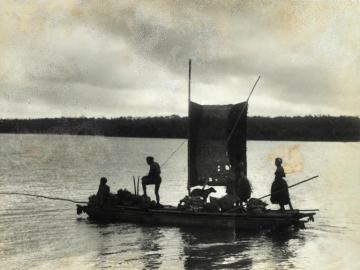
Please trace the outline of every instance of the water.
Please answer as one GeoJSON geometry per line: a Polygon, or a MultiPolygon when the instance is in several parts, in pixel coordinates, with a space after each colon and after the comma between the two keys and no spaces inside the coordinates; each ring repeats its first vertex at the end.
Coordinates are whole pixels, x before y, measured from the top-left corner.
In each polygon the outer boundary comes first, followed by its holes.
{"type": "MultiPolygon", "coordinates": [[[[286,142],[262,142],[250,141],[248,145],[248,174],[254,189],[253,197],[258,197],[268,193],[274,173],[273,157],[279,155],[285,157],[285,169],[289,173],[287,178],[289,185],[317,174],[321,177],[290,190],[294,207],[304,209],[317,208],[321,210],[315,217],[315,222],[307,225],[308,229],[297,232],[280,234],[258,233],[240,233],[199,229],[187,229],[126,224],[95,224],[87,220],[86,216],[76,216],[74,203],[17,196],[0,195],[0,269],[226,269],[360,269],[358,257],[360,246],[360,211],[358,205],[360,167],[358,163],[360,151],[360,143],[286,142]]],[[[69,198],[83,201],[96,192],[100,176],[106,176],[112,192],[124,187],[133,191],[132,176],[144,175],[149,170],[143,157],[152,154],[161,165],[184,140],[171,139],[110,138],[83,136],[31,135],[7,135],[0,135],[0,191],[24,192],[69,198]]],[[[162,203],[176,205],[186,192],[186,143],[163,168],[163,182],[160,189],[162,203]]],[[[148,194],[154,197],[152,186],[148,194]]],[[[218,196],[224,193],[219,189],[218,196]]]]}

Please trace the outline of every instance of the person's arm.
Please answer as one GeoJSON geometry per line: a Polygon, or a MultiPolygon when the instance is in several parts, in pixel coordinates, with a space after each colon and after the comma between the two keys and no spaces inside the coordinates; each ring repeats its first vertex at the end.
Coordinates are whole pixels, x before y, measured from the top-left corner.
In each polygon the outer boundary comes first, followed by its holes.
{"type": "Polygon", "coordinates": [[[110,187],[107,185],[105,185],[104,190],[104,195],[107,196],[110,194],[110,187]]]}
{"type": "Polygon", "coordinates": [[[286,175],[283,167],[281,165],[281,169],[282,177],[286,177],[286,175]]]}

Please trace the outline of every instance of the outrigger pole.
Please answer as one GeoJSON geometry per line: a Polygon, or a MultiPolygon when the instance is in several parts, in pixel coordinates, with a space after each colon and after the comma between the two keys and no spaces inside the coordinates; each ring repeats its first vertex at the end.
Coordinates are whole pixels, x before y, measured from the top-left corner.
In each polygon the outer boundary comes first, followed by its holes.
{"type": "Polygon", "coordinates": [[[260,79],[261,76],[259,75],[254,85],[253,86],[251,91],[246,101],[246,104],[242,109],[232,129],[226,141],[226,144],[228,144],[239,122],[241,117],[248,105],[248,102],[257,84],[260,79]]]}
{"type": "Polygon", "coordinates": [[[88,202],[82,201],[77,201],[65,198],[56,197],[52,197],[41,195],[25,193],[17,192],[0,192],[0,194],[5,195],[17,195],[28,196],[32,197],[43,198],[53,200],[57,200],[66,201],[74,203],[78,203],[85,204],[88,202]]]}

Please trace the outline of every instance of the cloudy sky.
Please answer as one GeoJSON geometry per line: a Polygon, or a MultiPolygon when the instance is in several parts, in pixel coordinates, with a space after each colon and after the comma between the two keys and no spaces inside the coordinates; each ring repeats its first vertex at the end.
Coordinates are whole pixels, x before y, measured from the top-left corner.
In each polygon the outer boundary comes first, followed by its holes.
{"type": "Polygon", "coordinates": [[[360,115],[360,15],[360,2],[338,1],[168,1],[12,1],[0,0],[0,118],[27,118],[73,116],[103,117],[187,114],[187,91],[188,59],[192,57],[192,100],[205,104],[226,104],[244,101],[259,74],[261,78],[250,101],[249,114],[266,116],[322,114],[339,115],[360,115]]]}

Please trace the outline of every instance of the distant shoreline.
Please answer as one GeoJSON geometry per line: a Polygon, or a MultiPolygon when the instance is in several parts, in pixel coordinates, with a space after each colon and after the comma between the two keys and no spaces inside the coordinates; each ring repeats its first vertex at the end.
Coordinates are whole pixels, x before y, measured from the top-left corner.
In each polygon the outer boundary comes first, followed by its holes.
{"type": "MultiPolygon", "coordinates": [[[[176,115],[161,117],[146,117],[142,118],[128,117],[123,117],[110,119],[102,118],[53,118],[31,119],[4,119],[0,120],[0,133],[17,134],[48,134],[71,135],[95,135],[111,137],[166,138],[187,138],[187,117],[180,117],[176,115]]],[[[247,134],[248,140],[296,141],[324,141],[355,142],[360,141],[360,117],[343,116],[335,117],[331,116],[277,117],[272,118],[255,116],[256,117],[248,117],[247,134]]]]}
{"type": "MultiPolygon", "coordinates": [[[[176,140],[187,139],[188,138],[162,137],[143,137],[131,136],[133,137],[125,136],[107,136],[99,134],[91,134],[93,135],[85,134],[71,134],[61,133],[63,134],[55,133],[34,133],[27,132],[29,133],[23,133],[20,132],[16,133],[0,133],[0,137],[2,135],[45,135],[66,136],[70,136],[83,137],[81,136],[94,137],[117,138],[141,139],[163,139],[176,140]]],[[[305,139],[301,140],[289,139],[252,139],[248,138],[247,141],[256,141],[283,142],[324,142],[324,143],[328,142],[349,143],[356,143],[360,142],[360,140],[354,141],[356,140],[349,140],[345,141],[339,140],[315,140],[305,139]]]]}

